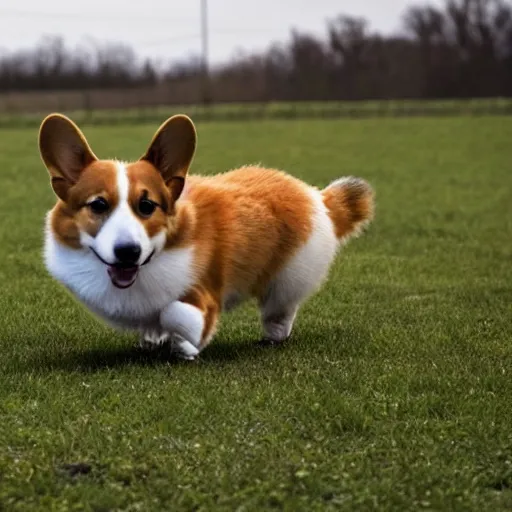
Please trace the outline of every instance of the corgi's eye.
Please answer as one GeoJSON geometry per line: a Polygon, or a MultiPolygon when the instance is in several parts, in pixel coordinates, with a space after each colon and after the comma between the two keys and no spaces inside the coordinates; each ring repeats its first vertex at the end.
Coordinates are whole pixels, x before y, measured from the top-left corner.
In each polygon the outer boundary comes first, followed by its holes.
{"type": "Polygon", "coordinates": [[[146,198],[142,198],[139,202],[138,207],[138,209],[141,215],[145,217],[149,217],[153,214],[155,210],[157,205],[152,201],[146,198]]]}
{"type": "Polygon", "coordinates": [[[92,212],[99,215],[104,213],[108,211],[109,207],[109,205],[107,201],[103,198],[99,197],[88,203],[88,205],[92,212]]]}

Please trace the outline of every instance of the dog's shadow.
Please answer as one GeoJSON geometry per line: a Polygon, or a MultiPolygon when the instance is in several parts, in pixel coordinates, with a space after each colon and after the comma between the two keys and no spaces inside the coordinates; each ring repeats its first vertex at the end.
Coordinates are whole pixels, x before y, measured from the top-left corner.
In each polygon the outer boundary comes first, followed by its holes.
{"type": "Polygon", "coordinates": [[[278,350],[282,348],[264,347],[259,346],[255,341],[239,342],[229,342],[218,340],[201,353],[199,357],[193,361],[185,361],[172,352],[167,346],[149,351],[141,348],[134,344],[109,348],[103,346],[93,347],[80,347],[69,349],[62,353],[36,354],[28,360],[26,366],[32,370],[76,372],[83,372],[87,373],[129,366],[148,367],[203,364],[201,363],[229,363],[255,357],[268,350],[278,350]]]}
{"type": "Polygon", "coordinates": [[[24,371],[45,373],[54,371],[90,373],[127,367],[150,367],[205,364],[225,365],[230,364],[243,364],[249,360],[266,360],[282,351],[289,355],[298,350],[305,358],[311,350],[329,353],[333,349],[337,356],[346,355],[359,351],[369,344],[369,333],[364,329],[355,331],[338,326],[334,331],[323,333],[315,328],[315,339],[330,338],[334,337],[338,341],[334,344],[326,339],[325,346],[313,344],[307,334],[303,337],[292,335],[291,339],[280,345],[272,346],[258,343],[257,339],[245,340],[230,340],[218,338],[202,352],[198,358],[192,362],[182,360],[166,346],[150,351],[140,348],[133,339],[118,340],[114,346],[109,346],[107,338],[98,340],[98,343],[92,346],[84,346],[79,339],[67,339],[64,348],[55,346],[55,339],[46,344],[40,339],[31,341],[30,345],[34,347],[53,345],[53,350],[43,350],[37,349],[23,361],[9,366],[17,373],[22,367],[24,371]]]}

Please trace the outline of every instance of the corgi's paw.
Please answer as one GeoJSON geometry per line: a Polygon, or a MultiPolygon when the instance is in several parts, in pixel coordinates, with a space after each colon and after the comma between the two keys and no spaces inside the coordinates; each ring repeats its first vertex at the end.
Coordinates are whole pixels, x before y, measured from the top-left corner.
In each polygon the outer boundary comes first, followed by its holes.
{"type": "Polygon", "coordinates": [[[287,340],[288,338],[281,340],[274,340],[272,339],[267,337],[263,337],[257,342],[257,346],[261,347],[265,347],[278,348],[283,346],[287,340]]]}
{"type": "Polygon", "coordinates": [[[142,336],[139,341],[139,345],[141,349],[151,351],[157,349],[162,346],[169,341],[170,337],[168,333],[164,333],[154,330],[144,332],[142,336]]]}
{"type": "Polygon", "coordinates": [[[177,337],[182,340],[186,340],[196,348],[200,347],[204,325],[204,318],[201,310],[190,304],[179,301],[175,301],[167,306],[161,313],[160,318],[160,322],[162,327],[165,331],[173,333],[172,338],[177,337]]]}
{"type": "Polygon", "coordinates": [[[173,334],[171,341],[171,353],[176,355],[182,359],[191,361],[195,359],[199,354],[199,350],[190,342],[179,335],[173,334]]]}

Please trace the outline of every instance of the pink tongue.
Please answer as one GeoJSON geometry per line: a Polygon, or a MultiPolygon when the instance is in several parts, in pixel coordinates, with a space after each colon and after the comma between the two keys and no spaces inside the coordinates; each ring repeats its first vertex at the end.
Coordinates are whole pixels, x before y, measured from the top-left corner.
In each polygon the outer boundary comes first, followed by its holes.
{"type": "Polygon", "coordinates": [[[111,266],[108,268],[108,272],[114,284],[123,287],[127,287],[133,283],[138,272],[138,267],[125,267],[111,266]]]}

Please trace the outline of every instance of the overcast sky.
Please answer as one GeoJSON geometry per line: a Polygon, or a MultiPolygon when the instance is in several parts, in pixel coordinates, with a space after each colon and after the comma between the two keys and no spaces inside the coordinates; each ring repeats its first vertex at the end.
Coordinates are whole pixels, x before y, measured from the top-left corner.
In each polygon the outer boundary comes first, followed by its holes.
{"type": "MultiPolygon", "coordinates": [[[[67,43],[74,45],[89,36],[99,41],[123,42],[128,43],[141,55],[167,60],[180,60],[200,51],[200,0],[81,0],[73,2],[60,0],[0,0],[0,52],[33,46],[43,35],[62,35],[67,43]]],[[[416,0],[362,0],[356,1],[310,0],[208,0],[210,37],[210,60],[215,63],[229,59],[237,50],[248,51],[266,48],[271,41],[286,41],[292,27],[317,34],[325,33],[325,20],[341,13],[363,16],[369,20],[372,28],[387,33],[399,28],[404,8],[416,0]]],[[[441,0],[430,2],[440,4],[441,0]]]]}

